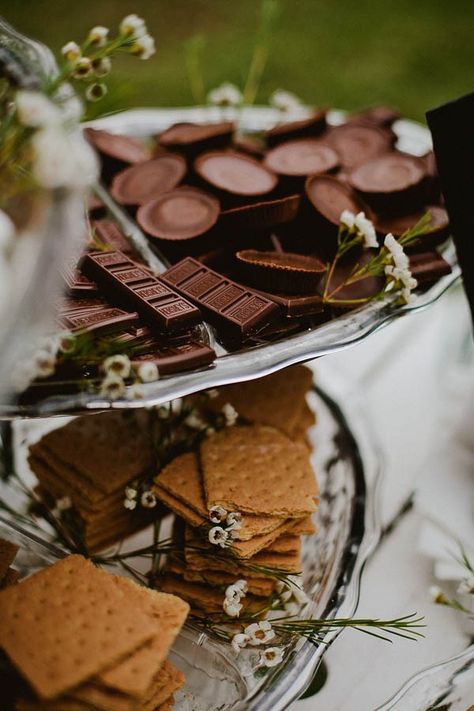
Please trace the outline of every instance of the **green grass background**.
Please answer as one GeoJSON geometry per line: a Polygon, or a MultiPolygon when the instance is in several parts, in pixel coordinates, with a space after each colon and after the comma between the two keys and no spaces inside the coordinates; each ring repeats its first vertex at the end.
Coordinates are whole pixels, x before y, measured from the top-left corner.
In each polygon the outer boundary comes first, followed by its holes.
{"type": "MultiPolygon", "coordinates": [[[[282,14],[272,37],[270,57],[258,98],[263,103],[276,88],[290,89],[311,104],[335,106],[352,110],[380,102],[398,106],[406,116],[421,119],[428,108],[474,89],[474,0],[282,0],[282,14]]],[[[227,79],[243,86],[254,43],[260,3],[254,0],[0,0],[0,14],[20,30],[47,43],[56,51],[69,39],[81,40],[91,26],[100,23],[114,28],[125,14],[136,12],[146,19],[157,44],[157,54],[147,62],[125,57],[117,61],[105,107],[110,110],[140,105],[185,105],[193,102],[184,60],[184,42],[198,32],[208,39],[203,55],[203,75],[208,89],[227,79]]]]}

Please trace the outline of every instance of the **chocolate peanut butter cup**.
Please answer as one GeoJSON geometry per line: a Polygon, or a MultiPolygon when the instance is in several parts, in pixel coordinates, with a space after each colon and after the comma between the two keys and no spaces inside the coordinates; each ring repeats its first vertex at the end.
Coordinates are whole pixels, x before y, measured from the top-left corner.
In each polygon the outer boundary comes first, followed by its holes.
{"type": "Polygon", "coordinates": [[[315,139],[302,138],[282,143],[268,152],[263,163],[269,169],[282,176],[303,178],[309,175],[326,173],[335,170],[339,164],[338,156],[334,150],[320,141],[315,139]]]}
{"type": "Polygon", "coordinates": [[[272,227],[292,221],[296,216],[298,212],[301,200],[301,196],[296,194],[273,200],[262,201],[225,210],[221,213],[220,224],[223,228],[228,228],[232,230],[249,228],[250,229],[263,229],[272,227]]]}
{"type": "Polygon", "coordinates": [[[426,192],[426,168],[420,159],[402,153],[392,152],[368,162],[353,170],[349,177],[349,181],[352,186],[376,212],[387,213],[407,212],[421,206],[426,192]]]}
{"type": "Polygon", "coordinates": [[[151,156],[151,152],[145,144],[138,139],[128,136],[110,133],[106,131],[89,128],[84,128],[84,135],[89,142],[98,152],[102,160],[102,174],[103,178],[109,180],[115,173],[129,165],[148,160],[151,156]]]}
{"type": "Polygon", "coordinates": [[[384,218],[380,217],[375,220],[375,227],[378,234],[382,237],[390,232],[397,238],[410,229],[422,218],[425,213],[430,213],[430,225],[429,230],[407,249],[422,249],[442,243],[449,235],[449,218],[447,212],[442,207],[436,206],[428,206],[418,211],[405,215],[389,217],[384,218]]]}
{"type": "Polygon", "coordinates": [[[157,139],[158,145],[167,149],[180,152],[191,156],[203,151],[225,147],[230,144],[235,127],[232,122],[226,122],[199,124],[182,122],[175,124],[161,134],[157,139]]]}
{"type": "Polygon", "coordinates": [[[314,111],[308,118],[294,121],[286,121],[266,131],[265,136],[268,146],[273,147],[285,141],[298,138],[315,137],[320,135],[326,129],[326,117],[327,111],[323,109],[314,111]]]}
{"type": "Polygon", "coordinates": [[[327,176],[319,176],[315,175],[308,178],[305,185],[305,192],[308,200],[317,216],[328,226],[338,229],[340,222],[341,213],[346,209],[355,214],[365,210],[364,205],[352,188],[335,177],[327,176]]]}
{"type": "Polygon", "coordinates": [[[331,128],[323,137],[324,142],[336,151],[342,167],[348,169],[352,169],[374,158],[391,150],[394,142],[391,133],[374,125],[355,122],[350,122],[345,124],[331,128]]]}
{"type": "Polygon", "coordinates": [[[251,285],[263,290],[271,292],[282,292],[288,294],[301,294],[316,293],[322,276],[326,270],[326,265],[315,257],[286,252],[247,250],[240,250],[236,255],[239,271],[243,279],[251,285]]]}
{"type": "Polygon", "coordinates": [[[129,167],[114,176],[111,186],[111,193],[113,198],[122,205],[140,205],[151,200],[160,194],[176,187],[183,178],[186,173],[187,168],[185,159],[178,154],[164,153],[152,159],[129,167]]]}
{"type": "Polygon", "coordinates": [[[245,197],[266,195],[274,189],[278,182],[277,176],[257,161],[249,156],[233,151],[214,151],[205,153],[198,157],[194,163],[194,169],[197,175],[205,182],[224,194],[241,197],[245,197]]]}
{"type": "Polygon", "coordinates": [[[188,187],[180,187],[163,194],[143,205],[137,211],[137,221],[140,226],[148,235],[164,240],[178,241],[191,239],[202,235],[209,231],[217,221],[220,210],[219,202],[215,197],[196,188],[188,187]]]}

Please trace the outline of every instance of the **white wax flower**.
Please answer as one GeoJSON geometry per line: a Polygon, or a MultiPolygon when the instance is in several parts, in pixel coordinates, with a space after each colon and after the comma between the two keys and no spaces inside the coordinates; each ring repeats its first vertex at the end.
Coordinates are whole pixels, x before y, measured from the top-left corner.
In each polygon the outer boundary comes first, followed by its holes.
{"type": "Polygon", "coordinates": [[[87,88],[85,94],[87,100],[93,102],[101,100],[105,96],[107,92],[107,86],[103,83],[91,83],[87,88]]]}
{"type": "Polygon", "coordinates": [[[113,374],[108,374],[101,383],[100,390],[101,395],[110,399],[115,400],[121,397],[125,394],[125,385],[123,380],[120,376],[113,374]]]}
{"type": "Polygon", "coordinates": [[[272,667],[276,666],[282,662],[284,654],[283,649],[279,647],[269,647],[260,653],[260,665],[267,667],[272,667]]]}
{"type": "Polygon", "coordinates": [[[16,95],[15,101],[18,118],[21,124],[27,126],[36,128],[58,123],[61,121],[62,117],[60,112],[56,105],[47,97],[38,91],[26,90],[19,90],[16,95]]]}
{"type": "Polygon", "coordinates": [[[229,617],[238,618],[242,609],[242,605],[237,601],[229,601],[226,597],[223,602],[223,610],[229,617]]]}
{"type": "Polygon", "coordinates": [[[210,543],[214,545],[218,545],[221,547],[225,547],[226,543],[228,539],[228,534],[223,528],[219,526],[214,526],[216,527],[211,528],[208,534],[208,539],[210,543]]]}
{"type": "Polygon", "coordinates": [[[136,39],[131,49],[132,53],[138,56],[141,60],[146,60],[155,54],[156,51],[154,39],[150,35],[146,34],[136,39]]]}
{"type": "Polygon", "coordinates": [[[208,93],[207,98],[208,103],[217,106],[237,106],[241,104],[243,99],[243,96],[240,90],[236,85],[229,82],[225,82],[213,89],[208,93]]]}
{"type": "Polygon", "coordinates": [[[135,14],[130,14],[123,19],[120,24],[119,29],[120,32],[123,36],[134,37],[136,38],[141,37],[147,33],[146,25],[144,20],[135,14]]]}
{"type": "Polygon", "coordinates": [[[63,46],[61,50],[62,55],[64,56],[66,60],[74,64],[76,63],[79,58],[81,58],[82,54],[81,50],[78,44],[74,41],[70,41],[63,46]]]}
{"type": "Polygon", "coordinates": [[[209,519],[214,523],[220,523],[226,520],[228,513],[226,509],[219,505],[215,505],[209,509],[209,519]]]}
{"type": "Polygon", "coordinates": [[[136,508],[137,504],[136,500],[126,498],[123,503],[123,505],[126,509],[130,510],[134,510],[136,508]]]}
{"type": "Polygon", "coordinates": [[[371,220],[366,217],[364,212],[359,212],[354,219],[354,225],[363,238],[365,248],[378,248],[378,243],[375,229],[371,220]]]}
{"type": "Polygon", "coordinates": [[[131,365],[129,357],[125,355],[118,354],[109,357],[104,360],[103,364],[103,368],[106,373],[116,375],[122,378],[126,378],[130,375],[131,369],[131,365]]]}
{"type": "Polygon", "coordinates": [[[235,531],[240,529],[242,525],[242,514],[239,512],[231,512],[227,514],[226,521],[226,530],[231,531],[235,531]]]}
{"type": "Polygon", "coordinates": [[[93,71],[93,67],[91,59],[87,57],[80,57],[75,63],[74,74],[75,78],[82,79],[89,77],[93,71]]]}
{"type": "Polygon", "coordinates": [[[355,214],[350,211],[346,209],[341,213],[339,220],[340,218],[340,223],[345,226],[349,229],[353,229],[355,221],[356,217],[355,214]]]}
{"type": "Polygon", "coordinates": [[[242,633],[238,633],[233,636],[231,641],[231,645],[235,653],[238,654],[242,649],[246,647],[249,641],[248,635],[242,633]]]}
{"type": "Polygon", "coordinates": [[[270,641],[276,636],[270,622],[264,620],[264,621],[253,623],[245,628],[244,632],[249,638],[248,644],[255,646],[265,644],[270,641]]]}
{"type": "Polygon", "coordinates": [[[269,100],[270,105],[282,112],[290,112],[301,107],[303,102],[293,93],[282,89],[274,91],[269,100]]]}
{"type": "Polygon", "coordinates": [[[230,403],[226,403],[222,409],[226,422],[226,426],[234,426],[238,418],[238,414],[234,407],[230,403]]]}
{"type": "Polygon", "coordinates": [[[155,363],[151,362],[143,362],[138,366],[137,370],[137,374],[140,380],[145,383],[154,382],[159,379],[159,373],[158,368],[155,363]]]}
{"type": "Polygon", "coordinates": [[[93,69],[95,76],[100,77],[105,76],[109,74],[112,68],[112,63],[110,57],[105,57],[93,62],[93,69]]]}
{"type": "Polygon", "coordinates": [[[90,44],[96,47],[100,47],[106,44],[109,32],[109,29],[103,26],[96,26],[90,30],[87,40],[90,44]]]}
{"type": "Polygon", "coordinates": [[[140,502],[141,502],[142,507],[147,508],[153,508],[157,505],[157,500],[153,492],[148,490],[148,491],[143,492],[140,502]]]}

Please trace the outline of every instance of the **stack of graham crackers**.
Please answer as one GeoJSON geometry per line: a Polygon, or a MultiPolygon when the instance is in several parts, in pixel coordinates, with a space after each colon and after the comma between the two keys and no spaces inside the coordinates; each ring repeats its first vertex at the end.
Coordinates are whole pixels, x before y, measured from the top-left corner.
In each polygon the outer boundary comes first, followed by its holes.
{"type": "Polygon", "coordinates": [[[175,693],[184,683],[184,676],[166,658],[170,649],[188,614],[189,606],[177,597],[143,588],[130,580],[108,574],[80,556],[72,555],[0,593],[0,647],[11,665],[9,674],[3,670],[1,681],[5,697],[10,697],[10,707],[22,711],[139,711],[164,711],[173,707],[175,693]]]}
{"type": "MultiPolygon", "coordinates": [[[[194,615],[225,619],[223,608],[226,587],[240,579],[247,580],[248,593],[243,601],[243,611],[255,614],[266,608],[275,588],[276,578],[269,568],[288,575],[301,572],[301,536],[314,533],[315,528],[310,516],[316,509],[318,489],[307,446],[301,439],[302,432],[297,414],[306,418],[305,384],[309,380],[303,367],[289,372],[293,385],[300,384],[299,395],[296,387],[286,389],[294,396],[279,401],[279,407],[272,409],[258,408],[253,401],[256,383],[242,386],[238,395],[245,410],[244,420],[268,418],[276,419],[283,408],[288,415],[285,429],[293,431],[293,438],[275,426],[264,424],[237,425],[220,430],[203,440],[199,451],[180,455],[164,468],[155,479],[155,495],[176,514],[175,536],[178,553],[168,558],[165,575],[158,579],[160,589],[178,595],[189,602],[194,615]],[[229,532],[225,548],[209,543],[209,531],[217,524],[209,519],[213,507],[220,507],[227,513],[241,514],[240,527],[229,532]],[[247,397],[240,395],[246,389],[247,397]]],[[[259,392],[270,392],[269,383],[275,376],[269,376],[259,392]]],[[[228,402],[224,387],[218,397],[228,402]]],[[[219,526],[225,529],[226,523],[224,519],[219,526]]]]}
{"type": "Polygon", "coordinates": [[[39,480],[39,495],[50,507],[54,507],[54,501],[69,497],[73,509],[67,514],[75,517],[72,522],[78,526],[81,543],[91,552],[99,550],[121,539],[149,523],[150,517],[144,516],[142,511],[130,511],[124,508],[124,489],[129,482],[141,476],[154,465],[154,447],[147,424],[146,413],[127,413],[114,412],[77,418],[63,427],[53,430],[30,448],[28,461],[31,469],[39,480]]]}
{"type": "Polygon", "coordinates": [[[17,570],[11,567],[18,551],[18,547],[10,541],[0,538],[0,590],[15,584],[18,580],[19,574],[17,570]]]}

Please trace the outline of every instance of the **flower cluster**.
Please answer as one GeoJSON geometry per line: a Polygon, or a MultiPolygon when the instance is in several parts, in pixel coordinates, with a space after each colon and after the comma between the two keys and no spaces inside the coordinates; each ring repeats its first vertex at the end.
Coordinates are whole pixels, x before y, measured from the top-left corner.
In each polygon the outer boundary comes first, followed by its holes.
{"type": "Polygon", "coordinates": [[[409,260],[403,249],[402,245],[397,241],[393,235],[389,232],[384,239],[384,246],[389,254],[388,262],[385,266],[384,271],[388,281],[386,292],[395,289],[400,289],[403,301],[408,304],[412,302],[415,298],[412,292],[417,286],[417,281],[412,275],[409,266],[409,260]]]}
{"type": "Polygon", "coordinates": [[[239,617],[241,611],[243,606],[241,600],[244,598],[248,591],[248,585],[246,580],[240,579],[226,588],[223,604],[223,609],[226,614],[231,617],[239,617]]]}
{"type": "Polygon", "coordinates": [[[378,243],[375,229],[372,222],[368,219],[363,211],[355,214],[348,210],[344,210],[341,214],[340,219],[341,226],[347,230],[350,235],[362,240],[363,246],[367,248],[378,248],[378,243]]]}
{"type": "Polygon", "coordinates": [[[147,489],[142,492],[140,496],[138,489],[132,486],[127,486],[125,489],[125,498],[123,504],[125,508],[131,511],[135,510],[139,502],[144,509],[149,509],[153,508],[157,505],[157,501],[156,497],[152,491],[147,489]]]}
{"type": "Polygon", "coordinates": [[[153,382],[159,379],[159,372],[155,363],[151,362],[144,362],[132,367],[132,363],[127,355],[118,354],[107,357],[102,365],[105,376],[101,383],[100,390],[101,395],[110,399],[115,400],[126,395],[133,399],[140,399],[143,395],[143,391],[139,383],[148,383],[153,382]],[[127,394],[125,381],[132,376],[135,377],[135,383],[127,394]]]}
{"type": "MultiPolygon", "coordinates": [[[[243,632],[235,634],[232,638],[231,643],[233,650],[238,654],[244,648],[248,646],[260,646],[266,644],[275,638],[275,632],[270,622],[266,620],[259,622],[250,624],[244,628],[243,632]]],[[[260,652],[259,661],[259,666],[272,667],[278,665],[283,659],[283,649],[280,647],[268,647],[260,652]]]]}
{"type": "Polygon", "coordinates": [[[222,412],[224,416],[225,420],[226,426],[231,426],[235,425],[239,417],[238,413],[235,409],[230,403],[226,403],[222,408],[222,412]]]}
{"type": "Polygon", "coordinates": [[[212,523],[217,524],[210,529],[208,533],[208,539],[211,544],[219,546],[223,548],[229,545],[233,537],[235,531],[239,530],[242,525],[242,514],[239,512],[229,512],[221,506],[215,505],[209,511],[209,518],[212,523]]]}
{"type": "Polygon", "coordinates": [[[109,39],[110,31],[108,27],[98,26],[91,29],[84,43],[80,46],[75,41],[70,41],[65,44],[61,51],[66,64],[62,73],[69,79],[81,80],[87,82],[85,96],[88,101],[98,101],[106,94],[107,88],[105,83],[96,81],[109,74],[112,68],[111,56],[120,50],[129,52],[145,60],[150,58],[155,52],[155,45],[154,40],[149,34],[144,20],[136,15],[132,14],[124,18],[120,24],[117,38],[109,39]]]}

